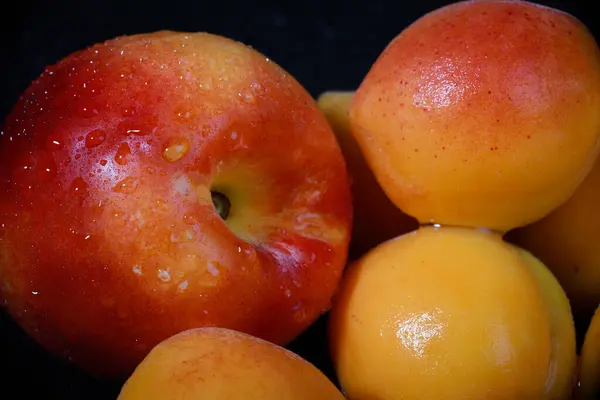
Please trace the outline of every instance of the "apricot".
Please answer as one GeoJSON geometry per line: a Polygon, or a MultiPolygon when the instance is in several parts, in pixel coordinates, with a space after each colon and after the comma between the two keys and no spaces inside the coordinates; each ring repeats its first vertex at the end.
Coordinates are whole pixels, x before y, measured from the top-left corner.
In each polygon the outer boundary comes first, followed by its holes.
{"type": "Polygon", "coordinates": [[[343,154],[351,181],[351,189],[354,213],[353,218],[353,226],[349,252],[350,259],[355,259],[382,242],[418,228],[418,222],[413,218],[405,214],[395,206],[383,191],[365,160],[361,150],[350,130],[349,118],[348,113],[354,91],[329,91],[321,94],[317,100],[318,105],[330,124],[343,154]]]}
{"type": "Polygon", "coordinates": [[[530,223],[541,218],[566,201],[589,172],[600,148],[600,49],[589,30],[574,17],[558,10],[524,1],[481,0],[458,2],[438,9],[420,18],[392,40],[376,61],[357,90],[350,109],[350,123],[357,140],[384,191],[398,207],[421,222],[472,227],[483,227],[503,231],[530,223]]]}
{"type": "Polygon", "coordinates": [[[598,399],[600,396],[600,307],[598,307],[592,317],[586,332],[579,360],[578,371],[578,383],[575,396],[577,400],[587,400],[598,399]]]}
{"type": "Polygon", "coordinates": [[[597,162],[590,173],[568,201],[550,214],[537,222],[507,233],[507,240],[527,249],[547,265],[558,279],[568,296],[575,315],[585,320],[589,319],[600,302],[600,252],[598,246],[600,242],[600,162],[597,162]]]}
{"type": "Polygon", "coordinates": [[[308,399],[329,400],[344,400],[343,396],[328,378],[309,362],[288,350],[250,335],[236,331],[220,328],[199,328],[182,332],[162,342],[152,349],[126,382],[119,395],[118,400],[145,400],[149,399],[174,400],[200,399],[213,400],[250,400],[254,399],[269,400],[304,400],[308,399]]]}
{"type": "Polygon", "coordinates": [[[350,400],[375,399],[563,399],[569,396],[574,386],[576,355],[575,330],[567,298],[556,280],[543,264],[529,253],[502,240],[500,235],[492,232],[466,228],[426,226],[380,245],[350,265],[334,302],[329,321],[329,340],[332,358],[342,389],[350,400]]]}

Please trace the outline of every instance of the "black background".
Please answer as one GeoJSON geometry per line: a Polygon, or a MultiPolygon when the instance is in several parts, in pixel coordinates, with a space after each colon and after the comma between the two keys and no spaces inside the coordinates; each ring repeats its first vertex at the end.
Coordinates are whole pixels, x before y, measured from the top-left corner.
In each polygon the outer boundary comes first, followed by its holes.
{"type": "MultiPolygon", "coordinates": [[[[72,52],[119,35],[148,32],[165,29],[189,31],[206,31],[223,35],[249,44],[282,66],[307,88],[314,97],[329,89],[355,89],[385,45],[406,26],[425,13],[451,2],[438,0],[383,1],[375,0],[351,1],[284,1],[250,0],[237,2],[220,0],[132,1],[109,0],[93,2],[69,0],[21,1],[11,2],[12,11],[4,5],[0,11],[0,50],[0,122],[6,116],[22,91],[42,72],[43,68],[72,52]]],[[[46,399],[116,399],[121,383],[96,382],[73,367],[51,357],[25,336],[9,317],[0,312],[0,398],[8,400],[35,397],[46,399]]],[[[324,324],[322,319],[290,347],[319,367],[333,379],[324,341],[324,324]]],[[[594,10],[594,0],[537,1],[561,9],[578,17],[600,38],[598,14],[594,10]]]]}

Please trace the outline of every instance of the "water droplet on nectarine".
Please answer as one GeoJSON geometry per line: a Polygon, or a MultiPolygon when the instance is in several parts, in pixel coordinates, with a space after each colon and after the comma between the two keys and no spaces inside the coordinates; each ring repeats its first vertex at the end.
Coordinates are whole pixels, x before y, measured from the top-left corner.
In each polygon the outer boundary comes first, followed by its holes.
{"type": "Polygon", "coordinates": [[[184,157],[188,153],[190,149],[190,142],[188,138],[182,137],[175,137],[169,139],[163,144],[162,149],[162,156],[164,160],[171,163],[178,161],[184,157]]]}
{"type": "Polygon", "coordinates": [[[139,184],[139,179],[134,177],[128,177],[120,181],[114,186],[112,190],[115,192],[117,192],[125,194],[131,194],[135,192],[136,191],[139,184]]]}
{"type": "Polygon", "coordinates": [[[99,129],[92,131],[86,135],[85,140],[85,146],[90,149],[96,147],[100,145],[105,141],[106,137],[106,133],[103,131],[99,129]]]}

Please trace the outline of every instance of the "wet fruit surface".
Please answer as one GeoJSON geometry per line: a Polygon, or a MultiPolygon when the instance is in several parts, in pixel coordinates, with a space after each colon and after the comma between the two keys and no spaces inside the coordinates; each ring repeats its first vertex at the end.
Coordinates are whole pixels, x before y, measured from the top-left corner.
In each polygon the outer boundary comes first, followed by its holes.
{"type": "Polygon", "coordinates": [[[0,293],[7,309],[26,331],[46,347],[94,373],[121,377],[130,372],[149,350],[161,340],[184,329],[208,325],[218,325],[240,330],[283,344],[293,339],[329,307],[330,299],[345,263],[351,225],[351,202],[344,161],[331,130],[312,99],[297,82],[273,62],[241,44],[213,35],[160,32],[112,40],[74,54],[47,69],[28,89],[10,115],[0,137],[2,168],[0,172],[0,293]],[[213,193],[221,193],[231,205],[226,216],[216,209],[213,193]]]}

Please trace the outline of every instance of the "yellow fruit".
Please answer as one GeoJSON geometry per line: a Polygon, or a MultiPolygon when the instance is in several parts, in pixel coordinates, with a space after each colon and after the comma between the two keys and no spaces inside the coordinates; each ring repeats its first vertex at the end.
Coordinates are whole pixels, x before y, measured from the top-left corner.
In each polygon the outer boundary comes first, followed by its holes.
{"type": "Polygon", "coordinates": [[[527,252],[503,241],[499,234],[473,229],[445,227],[423,227],[416,231],[386,242],[372,250],[349,267],[331,312],[329,335],[332,357],[342,387],[349,400],[476,399],[566,399],[572,394],[576,361],[575,330],[567,298],[552,274],[540,262],[527,252]]]}
{"type": "Polygon", "coordinates": [[[290,351],[252,336],[235,331],[219,328],[201,328],[182,332],[162,342],[152,350],[137,368],[125,384],[118,398],[120,400],[198,400],[304,400],[308,399],[321,400],[344,400],[343,396],[329,380],[314,366],[290,351]]]}
{"type": "Polygon", "coordinates": [[[510,232],[507,236],[508,240],[530,251],[546,265],[555,275],[569,297],[575,316],[584,320],[589,320],[600,301],[600,162],[598,161],[590,173],[571,198],[566,203],[538,222],[510,232]]]}
{"type": "Polygon", "coordinates": [[[576,392],[576,398],[579,400],[590,400],[600,398],[600,308],[597,309],[592,318],[589,326],[587,330],[583,344],[579,361],[578,381],[578,386],[576,392]]]}
{"type": "Polygon", "coordinates": [[[358,88],[352,102],[350,117],[353,131],[383,189],[402,210],[422,222],[506,230],[525,225],[541,218],[568,199],[589,171],[600,148],[600,50],[594,38],[582,23],[572,16],[554,9],[525,1],[481,0],[456,2],[427,14],[409,26],[392,41],[382,53],[358,88]]]}
{"type": "Polygon", "coordinates": [[[352,191],[354,210],[354,222],[350,247],[350,258],[355,259],[382,242],[418,228],[418,222],[398,209],[384,193],[366,162],[358,145],[350,130],[348,111],[354,91],[330,91],[322,94],[318,99],[318,105],[332,127],[345,159],[348,171],[352,181],[352,191]]]}

